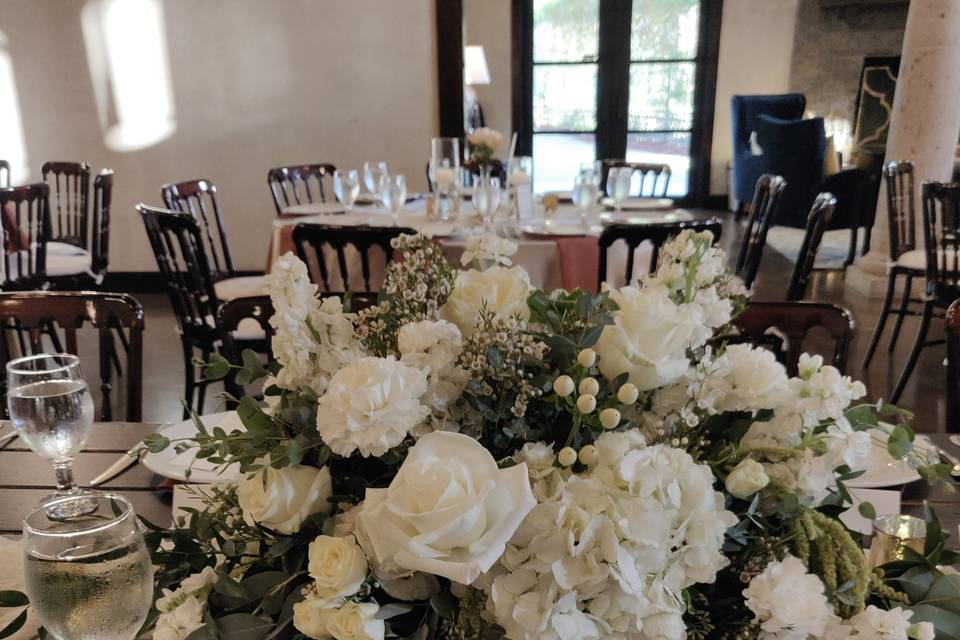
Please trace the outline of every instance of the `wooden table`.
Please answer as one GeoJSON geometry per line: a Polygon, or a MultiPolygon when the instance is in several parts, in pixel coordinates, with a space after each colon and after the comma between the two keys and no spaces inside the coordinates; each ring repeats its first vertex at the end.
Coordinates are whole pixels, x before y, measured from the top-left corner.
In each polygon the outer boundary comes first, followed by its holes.
{"type": "MultiPolygon", "coordinates": [[[[53,471],[48,464],[30,451],[21,439],[16,439],[0,452],[0,534],[20,534],[22,517],[43,498],[54,490],[53,471]]],[[[85,450],[77,459],[74,466],[76,480],[82,485],[104,470],[124,452],[157,428],[157,424],[112,422],[95,424],[85,450]]],[[[114,491],[130,500],[138,514],[159,525],[170,525],[172,495],[170,484],[141,465],[134,465],[99,488],[114,491]]],[[[902,487],[902,513],[921,516],[923,500],[928,499],[937,509],[943,527],[950,535],[948,546],[958,549],[958,526],[960,522],[960,492],[951,493],[943,486],[930,487],[921,481],[902,487]]],[[[953,453],[960,453],[957,447],[949,442],[945,434],[929,434],[934,443],[953,453]]]]}

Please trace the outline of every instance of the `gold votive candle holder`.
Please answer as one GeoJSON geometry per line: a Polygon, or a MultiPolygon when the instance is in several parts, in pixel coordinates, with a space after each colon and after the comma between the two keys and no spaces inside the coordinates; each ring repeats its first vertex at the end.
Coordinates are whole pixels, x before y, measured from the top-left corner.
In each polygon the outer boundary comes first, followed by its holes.
{"type": "Polygon", "coordinates": [[[894,561],[905,559],[905,549],[910,548],[922,555],[926,536],[926,523],[922,518],[906,515],[886,515],[877,517],[873,521],[873,533],[868,555],[868,564],[872,568],[894,561]]]}

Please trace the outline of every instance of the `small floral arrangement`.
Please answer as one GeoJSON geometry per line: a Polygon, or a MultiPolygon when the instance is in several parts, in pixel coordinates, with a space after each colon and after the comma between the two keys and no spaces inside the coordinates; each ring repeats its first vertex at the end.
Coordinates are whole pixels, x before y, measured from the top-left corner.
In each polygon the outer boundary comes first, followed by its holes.
{"type": "MultiPolygon", "coordinates": [[[[936,569],[960,558],[944,549],[944,534],[929,508],[927,550],[871,572],[857,536],[836,518],[851,498],[844,485],[863,461],[881,417],[889,424],[888,450],[897,458],[911,456],[912,434],[896,406],[853,404],[866,390],[815,356],[803,356],[799,376],[791,379],[770,351],[731,341],[731,323],[748,299],[709,232],[684,231],[663,247],[657,270],[633,286],[592,294],[534,289],[525,270],[510,263],[516,244],[496,239],[472,239],[460,269],[445,262],[437,246],[421,236],[402,236],[393,245],[403,259],[390,265],[377,306],[353,314],[346,299],[319,299],[302,263],[289,253],[279,259],[269,276],[275,361],[264,367],[251,353],[236,373],[246,381],[265,375],[264,402],[242,397],[237,410],[246,430],[230,432],[198,420],[197,457],[219,464],[237,464],[244,475],[238,485],[215,487],[204,496],[206,507],[180,517],[174,527],[147,533],[159,571],[154,633],[157,638],[469,639],[671,639],[960,638],[960,580],[936,569]]],[[[206,373],[220,378],[236,367],[214,357],[206,373]]],[[[155,451],[172,444],[156,434],[146,442],[155,451]]],[[[937,466],[922,470],[931,479],[945,471],[937,466]]]]}
{"type": "Polygon", "coordinates": [[[466,139],[468,144],[469,162],[479,166],[488,166],[492,164],[494,160],[494,155],[501,147],[503,143],[503,135],[499,132],[491,128],[481,127],[466,135],[466,139]]]}

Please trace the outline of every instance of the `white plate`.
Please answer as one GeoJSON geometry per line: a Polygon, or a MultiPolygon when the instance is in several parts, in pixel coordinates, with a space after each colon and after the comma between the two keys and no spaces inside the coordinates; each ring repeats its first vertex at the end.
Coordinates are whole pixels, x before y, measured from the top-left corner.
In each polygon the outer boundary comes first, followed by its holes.
{"type": "MultiPolygon", "coordinates": [[[[657,198],[646,197],[642,198],[629,198],[621,203],[621,211],[659,210],[675,208],[674,201],[669,198],[657,198]]],[[[612,198],[607,197],[602,200],[602,204],[609,209],[616,209],[615,204],[612,198]]]]}
{"type": "Polygon", "coordinates": [[[338,202],[318,202],[316,203],[308,203],[290,206],[283,209],[283,215],[295,216],[341,214],[345,213],[345,209],[343,205],[338,202]]]}
{"type": "Polygon", "coordinates": [[[535,236],[574,236],[597,235],[602,231],[602,226],[595,224],[591,224],[589,230],[578,222],[556,222],[548,220],[537,222],[529,223],[522,225],[521,229],[524,234],[535,236]]]}
{"type": "MultiPolygon", "coordinates": [[[[238,466],[233,465],[220,472],[216,466],[204,460],[195,460],[196,448],[192,448],[178,455],[174,448],[178,442],[174,442],[162,452],[146,454],[142,461],[145,466],[156,474],[179,481],[201,484],[207,484],[238,481],[241,477],[238,466]],[[191,467],[191,472],[188,479],[186,472],[191,467]]],[[[204,426],[209,430],[219,426],[228,432],[245,429],[235,411],[228,411],[201,416],[204,426]]],[[[172,441],[178,441],[195,436],[198,432],[195,424],[191,419],[163,427],[157,431],[172,441]]]]}
{"type": "MultiPolygon", "coordinates": [[[[850,488],[879,488],[903,485],[911,483],[921,479],[920,474],[909,466],[907,462],[894,460],[889,454],[885,446],[886,434],[873,429],[872,433],[878,436],[880,442],[874,440],[871,453],[863,465],[866,473],[845,483],[850,488]]],[[[922,452],[929,452],[933,455],[934,446],[925,435],[916,435],[914,443],[915,450],[922,452]]]]}

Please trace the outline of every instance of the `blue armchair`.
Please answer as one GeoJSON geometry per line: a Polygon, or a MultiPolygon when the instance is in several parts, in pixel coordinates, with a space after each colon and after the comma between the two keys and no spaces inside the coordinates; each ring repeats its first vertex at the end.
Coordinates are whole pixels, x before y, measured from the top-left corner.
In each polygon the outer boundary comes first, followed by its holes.
{"type": "Polygon", "coordinates": [[[739,204],[751,202],[757,179],[764,173],[779,173],[770,165],[768,156],[762,155],[756,156],[752,153],[750,141],[751,135],[756,129],[759,116],[766,115],[785,120],[794,120],[802,118],[806,105],[806,100],[803,94],[786,94],[782,95],[736,95],[731,98],[731,107],[733,146],[733,194],[739,204]]]}

